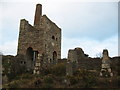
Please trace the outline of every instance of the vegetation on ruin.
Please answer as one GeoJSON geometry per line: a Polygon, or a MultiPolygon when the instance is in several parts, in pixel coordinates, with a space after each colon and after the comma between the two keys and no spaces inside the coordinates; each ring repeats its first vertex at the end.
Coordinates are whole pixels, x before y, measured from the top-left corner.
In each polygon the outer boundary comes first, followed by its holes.
{"type": "Polygon", "coordinates": [[[11,59],[13,59],[12,56],[6,56],[8,57],[3,57],[3,65],[5,69],[5,70],[4,74],[7,75],[8,79],[8,82],[2,86],[5,88],[102,88],[119,88],[120,80],[120,73],[116,71],[120,71],[120,66],[118,61],[116,64],[117,65],[113,65],[114,73],[116,72],[116,74],[112,77],[101,78],[99,75],[99,71],[98,69],[94,70],[80,69],[76,70],[73,74],[73,76],[67,76],[66,73],[66,64],[62,63],[60,63],[48,69],[43,69],[39,75],[32,74],[31,72],[26,72],[25,66],[24,68],[19,66],[18,64],[12,62],[15,61],[11,59]]]}

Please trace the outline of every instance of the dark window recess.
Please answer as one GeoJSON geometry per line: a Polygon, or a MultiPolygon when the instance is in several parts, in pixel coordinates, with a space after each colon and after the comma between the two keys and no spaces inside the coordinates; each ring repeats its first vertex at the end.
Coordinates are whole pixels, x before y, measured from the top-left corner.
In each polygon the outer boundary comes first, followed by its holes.
{"type": "Polygon", "coordinates": [[[57,52],[55,50],[53,53],[53,63],[56,63],[57,59],[57,52]]]}
{"type": "Polygon", "coordinates": [[[52,39],[55,40],[55,36],[52,36],[52,39]]]}
{"type": "Polygon", "coordinates": [[[23,64],[23,61],[21,61],[21,64],[23,64]]]}
{"type": "Polygon", "coordinates": [[[52,62],[51,58],[50,60],[50,64],[52,62]]]}
{"type": "Polygon", "coordinates": [[[23,63],[26,64],[26,62],[23,63]]]}
{"type": "Polygon", "coordinates": [[[33,61],[34,52],[32,48],[30,47],[29,47],[26,52],[27,58],[28,60],[32,60],[33,61]]]}
{"type": "Polygon", "coordinates": [[[26,64],[26,62],[25,61],[21,61],[21,64],[26,64]]]}

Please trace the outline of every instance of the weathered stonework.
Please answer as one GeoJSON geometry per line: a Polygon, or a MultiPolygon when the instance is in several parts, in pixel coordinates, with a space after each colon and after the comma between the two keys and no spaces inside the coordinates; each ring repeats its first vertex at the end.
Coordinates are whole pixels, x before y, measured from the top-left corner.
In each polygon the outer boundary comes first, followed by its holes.
{"type": "Polygon", "coordinates": [[[48,68],[48,67],[58,63],[65,63],[66,67],[66,75],[73,75],[74,71],[78,69],[84,69],[91,70],[98,69],[100,70],[101,63],[102,63],[102,66],[101,72],[104,68],[108,69],[108,73],[109,71],[112,77],[113,73],[112,75],[111,70],[109,62],[110,59],[107,50],[103,50],[103,57],[102,62],[100,58],[91,58],[86,54],[84,54],[84,51],[80,48],[70,49],[68,52],[68,58],[66,59],[61,59],[61,29],[45,15],[42,15],[42,6],[41,4],[37,4],[36,7],[35,15],[34,24],[33,26],[29,24],[29,23],[27,20],[23,19],[20,21],[20,28],[18,45],[18,49],[16,59],[21,60],[18,62],[22,63],[19,65],[26,66],[28,71],[33,71],[33,73],[38,74],[40,74],[40,70],[42,70],[42,68],[48,68]]]}
{"type": "Polygon", "coordinates": [[[68,57],[66,69],[66,75],[72,75],[77,68],[78,68],[79,64],[79,61],[80,63],[82,59],[83,61],[86,57],[83,50],[80,48],[76,48],[74,49],[70,49],[68,52],[68,57]]]}
{"type": "Polygon", "coordinates": [[[80,48],[76,48],[72,50],[71,48],[68,52],[68,60],[72,62],[77,62],[77,63],[81,60],[86,58],[86,57],[83,50],[80,48]]]}
{"type": "Polygon", "coordinates": [[[19,35],[18,48],[17,55],[21,55],[25,56],[25,62],[28,68],[29,69],[33,69],[35,65],[38,54],[41,54],[43,56],[42,61],[44,67],[47,67],[52,64],[56,64],[58,59],[61,59],[61,29],[45,15],[42,16],[42,6],[41,4],[37,4],[36,7],[36,11],[35,15],[34,26],[30,25],[28,21],[24,19],[23,18],[20,22],[20,30],[19,35]]]}
{"type": "MultiPolygon", "coordinates": [[[[103,76],[103,72],[104,73],[108,72],[110,76],[113,76],[113,74],[111,70],[110,63],[111,65],[111,59],[110,61],[108,50],[106,49],[103,50],[103,55],[101,69],[100,76],[103,76]]],[[[109,76],[107,74],[104,75],[109,76]]]]}

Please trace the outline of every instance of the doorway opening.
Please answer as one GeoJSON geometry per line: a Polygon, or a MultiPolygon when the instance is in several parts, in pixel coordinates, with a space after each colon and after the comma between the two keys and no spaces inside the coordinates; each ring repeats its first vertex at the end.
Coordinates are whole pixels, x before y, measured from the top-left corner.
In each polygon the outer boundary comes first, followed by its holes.
{"type": "Polygon", "coordinates": [[[57,59],[57,52],[55,50],[53,53],[53,63],[56,63],[57,59]]]}
{"type": "Polygon", "coordinates": [[[30,47],[29,47],[26,52],[27,58],[28,59],[33,61],[34,52],[32,48],[30,47]]]}

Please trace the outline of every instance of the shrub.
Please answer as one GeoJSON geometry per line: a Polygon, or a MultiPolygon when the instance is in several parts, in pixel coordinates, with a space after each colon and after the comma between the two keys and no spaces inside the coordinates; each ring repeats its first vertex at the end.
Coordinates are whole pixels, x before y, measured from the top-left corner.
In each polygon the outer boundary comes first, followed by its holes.
{"type": "Polygon", "coordinates": [[[18,88],[19,86],[19,81],[17,79],[16,81],[12,81],[12,82],[8,84],[9,88],[18,88]]]}
{"type": "Polygon", "coordinates": [[[46,68],[43,68],[41,71],[41,75],[47,75],[52,73],[50,71],[52,70],[49,68],[50,69],[46,68]]]}
{"type": "Polygon", "coordinates": [[[96,80],[94,76],[89,76],[89,75],[85,77],[83,78],[85,79],[83,79],[85,83],[85,87],[90,88],[90,87],[94,87],[96,84],[96,80]]]}
{"type": "Polygon", "coordinates": [[[61,63],[59,64],[58,64],[52,67],[51,72],[53,75],[60,76],[65,76],[66,74],[66,68],[65,64],[61,63]]]}
{"type": "Polygon", "coordinates": [[[51,84],[52,82],[53,84],[53,78],[49,76],[45,76],[44,78],[44,82],[47,83],[51,84]]]}
{"type": "Polygon", "coordinates": [[[21,77],[23,79],[29,79],[33,78],[33,75],[31,75],[27,73],[26,74],[22,74],[21,77]]]}
{"type": "Polygon", "coordinates": [[[96,78],[95,78],[95,73],[92,72],[89,72],[88,70],[83,70],[83,69],[78,70],[74,74],[78,81],[78,80],[83,84],[81,84],[81,87],[84,87],[84,88],[94,87],[96,85],[96,78]],[[80,79],[80,80],[79,79],[80,79]]]}
{"type": "Polygon", "coordinates": [[[79,81],[80,80],[76,77],[72,76],[67,76],[68,80],[69,80],[71,85],[77,84],[79,81]]]}
{"type": "Polygon", "coordinates": [[[43,84],[41,88],[53,88],[53,85],[51,84],[43,84]]]}

